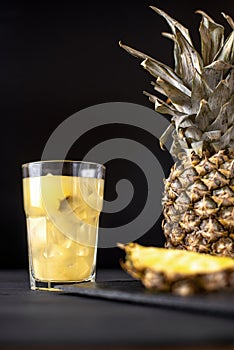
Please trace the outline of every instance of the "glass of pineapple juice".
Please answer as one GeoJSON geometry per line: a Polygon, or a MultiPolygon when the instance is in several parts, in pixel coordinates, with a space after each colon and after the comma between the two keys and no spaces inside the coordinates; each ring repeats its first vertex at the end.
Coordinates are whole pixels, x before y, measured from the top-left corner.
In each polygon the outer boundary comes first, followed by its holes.
{"type": "Polygon", "coordinates": [[[39,289],[56,290],[55,286],[59,284],[91,281],[95,281],[96,259],[99,217],[103,203],[105,167],[100,164],[65,160],[67,161],[44,161],[34,162],[22,165],[23,177],[23,195],[27,226],[30,285],[32,290],[39,289]]]}

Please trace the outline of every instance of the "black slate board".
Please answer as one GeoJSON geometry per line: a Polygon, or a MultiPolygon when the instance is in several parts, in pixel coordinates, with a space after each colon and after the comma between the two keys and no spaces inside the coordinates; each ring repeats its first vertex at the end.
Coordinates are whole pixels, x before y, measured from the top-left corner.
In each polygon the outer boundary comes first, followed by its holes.
{"type": "Polygon", "coordinates": [[[182,297],[170,294],[158,294],[150,292],[143,287],[139,281],[129,280],[131,281],[116,281],[92,282],[68,285],[59,285],[55,287],[58,288],[64,293],[69,294],[83,296],[113,300],[162,307],[166,307],[188,311],[193,311],[207,313],[219,316],[232,317],[234,320],[234,293],[223,292],[191,296],[189,297],[182,297]]]}

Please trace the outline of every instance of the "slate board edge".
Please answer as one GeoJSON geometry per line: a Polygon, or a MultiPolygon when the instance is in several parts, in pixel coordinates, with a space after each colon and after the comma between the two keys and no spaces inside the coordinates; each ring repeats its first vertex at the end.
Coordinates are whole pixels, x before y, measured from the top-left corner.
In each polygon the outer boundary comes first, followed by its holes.
{"type": "Polygon", "coordinates": [[[124,302],[154,306],[163,307],[168,307],[185,311],[191,311],[202,312],[208,314],[220,316],[233,317],[234,319],[234,311],[230,309],[228,305],[224,305],[219,302],[217,304],[214,299],[211,302],[206,300],[202,300],[196,297],[195,298],[191,297],[181,297],[169,294],[148,294],[137,292],[132,293],[131,291],[127,292],[113,289],[101,289],[100,286],[106,283],[110,283],[112,285],[116,282],[129,283],[136,282],[134,281],[107,281],[105,282],[100,282],[92,283],[92,288],[88,287],[85,287],[85,284],[82,285],[76,284],[66,286],[62,285],[57,285],[56,288],[61,289],[61,293],[68,294],[76,295],[85,297],[106,299],[114,301],[124,302]]]}

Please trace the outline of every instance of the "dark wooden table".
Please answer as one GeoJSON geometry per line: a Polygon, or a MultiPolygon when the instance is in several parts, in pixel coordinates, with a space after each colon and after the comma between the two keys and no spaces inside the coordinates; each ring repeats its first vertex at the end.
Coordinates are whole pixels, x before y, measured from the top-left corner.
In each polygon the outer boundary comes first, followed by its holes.
{"type": "MultiPolygon", "coordinates": [[[[28,276],[27,271],[0,271],[0,349],[26,349],[107,349],[111,348],[118,349],[170,349],[176,347],[180,349],[213,349],[217,347],[221,349],[234,349],[234,320],[230,318],[211,316],[190,312],[171,310],[167,308],[153,307],[91,298],[60,294],[55,292],[29,291],[28,276]]],[[[98,280],[123,279],[129,278],[121,271],[106,270],[98,272],[98,280]]]]}

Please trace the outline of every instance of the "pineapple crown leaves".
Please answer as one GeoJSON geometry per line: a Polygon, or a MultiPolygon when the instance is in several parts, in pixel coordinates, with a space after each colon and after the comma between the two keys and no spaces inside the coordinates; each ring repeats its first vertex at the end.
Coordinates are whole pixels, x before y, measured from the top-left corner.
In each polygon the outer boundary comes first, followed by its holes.
{"type": "Polygon", "coordinates": [[[234,20],[227,14],[221,13],[231,27],[231,33],[224,39],[224,27],[216,22],[204,12],[199,10],[195,12],[202,16],[199,29],[201,42],[201,55],[195,50],[188,29],[160,9],[150,6],[155,12],[165,18],[171,29],[172,33],[161,33],[174,42],[174,54],[175,68],[173,69],[151,57],[120,42],[120,46],[132,55],[142,60],[141,64],[155,79],[151,82],[155,91],[167,97],[164,100],[154,95],[144,91],[144,93],[155,106],[155,110],[163,114],[171,115],[171,124],[160,138],[160,144],[162,148],[170,134],[174,137],[170,152],[177,157],[182,151],[189,155],[193,152],[200,156],[207,150],[212,154],[226,148],[234,148],[234,20]]]}

